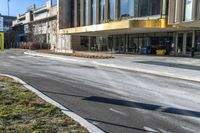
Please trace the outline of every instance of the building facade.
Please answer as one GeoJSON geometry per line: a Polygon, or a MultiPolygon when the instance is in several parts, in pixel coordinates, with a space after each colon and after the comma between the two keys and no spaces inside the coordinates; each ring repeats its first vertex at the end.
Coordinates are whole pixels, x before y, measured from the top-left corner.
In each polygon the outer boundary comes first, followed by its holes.
{"type": "Polygon", "coordinates": [[[15,32],[15,40],[16,48],[20,42],[39,42],[44,43],[51,44],[51,49],[54,49],[56,44],[57,44],[57,5],[53,5],[52,2],[52,0],[48,0],[45,6],[38,8],[37,9],[35,5],[33,5],[27,8],[27,12],[21,15],[18,15],[16,20],[14,21],[13,22],[13,28],[15,32]]]}
{"type": "Polygon", "coordinates": [[[166,54],[171,55],[179,55],[190,56],[194,50],[198,52],[194,47],[199,43],[194,39],[198,34],[194,29],[198,30],[199,24],[198,18],[199,4],[199,0],[59,0],[58,6],[59,8],[59,24],[60,34],[65,35],[70,35],[76,38],[76,43],[70,47],[74,50],[106,51],[111,51],[117,53],[135,53],[139,54],[141,53],[156,54],[156,50],[162,49],[166,50],[166,54]],[[183,19],[191,19],[192,23],[187,23],[187,25],[183,19]],[[192,25],[196,22],[196,26],[192,25]],[[183,11],[185,12],[185,16],[184,16],[183,11]]]}
{"type": "Polygon", "coordinates": [[[17,18],[12,16],[8,16],[2,15],[0,13],[0,32],[4,34],[4,44],[6,48],[9,47],[9,46],[12,42],[13,38],[12,40],[12,33],[11,29],[12,25],[12,21],[16,19],[17,18]]]}
{"type": "Polygon", "coordinates": [[[169,0],[169,24],[172,25],[173,25],[179,28],[184,28],[184,30],[177,32],[177,37],[176,41],[177,47],[177,54],[184,54],[191,53],[193,50],[197,56],[198,55],[200,54],[200,1],[198,0],[169,0]]]}

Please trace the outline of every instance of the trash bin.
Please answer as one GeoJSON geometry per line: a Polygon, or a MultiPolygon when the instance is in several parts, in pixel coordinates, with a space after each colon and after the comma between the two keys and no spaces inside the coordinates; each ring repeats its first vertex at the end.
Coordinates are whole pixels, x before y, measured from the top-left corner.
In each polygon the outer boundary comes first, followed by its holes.
{"type": "Polygon", "coordinates": [[[143,49],[143,54],[146,55],[148,54],[148,49],[149,48],[145,47],[143,49]]]}
{"type": "Polygon", "coordinates": [[[166,55],[167,52],[166,49],[159,49],[157,50],[156,51],[156,55],[161,56],[166,55]]]}

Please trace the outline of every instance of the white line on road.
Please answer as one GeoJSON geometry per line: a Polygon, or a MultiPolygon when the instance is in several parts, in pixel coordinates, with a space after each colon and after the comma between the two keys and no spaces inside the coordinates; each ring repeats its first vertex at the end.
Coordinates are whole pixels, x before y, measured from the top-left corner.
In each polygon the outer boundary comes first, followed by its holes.
{"type": "Polygon", "coordinates": [[[145,125],[144,130],[145,130],[149,133],[159,133],[159,132],[149,127],[146,127],[145,125]]]}
{"type": "Polygon", "coordinates": [[[109,110],[118,114],[125,116],[127,116],[127,114],[125,113],[112,108],[109,109],[109,110]]]}

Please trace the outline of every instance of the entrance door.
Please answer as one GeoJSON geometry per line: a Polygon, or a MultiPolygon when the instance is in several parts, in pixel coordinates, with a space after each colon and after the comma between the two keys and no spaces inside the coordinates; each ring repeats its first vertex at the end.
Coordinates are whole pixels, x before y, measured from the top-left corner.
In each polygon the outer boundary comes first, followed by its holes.
{"type": "Polygon", "coordinates": [[[136,53],[138,49],[138,45],[137,47],[138,42],[138,38],[134,36],[129,36],[128,49],[127,47],[128,51],[126,52],[132,53],[136,53]]]}
{"type": "Polygon", "coordinates": [[[178,37],[177,50],[177,54],[183,54],[183,47],[184,43],[183,45],[184,39],[184,33],[178,33],[178,37]]]}
{"type": "Polygon", "coordinates": [[[191,54],[192,44],[193,40],[192,42],[193,38],[193,33],[187,33],[186,44],[186,54],[190,54],[189,55],[191,54]]]}
{"type": "Polygon", "coordinates": [[[125,50],[126,42],[126,36],[124,35],[118,35],[120,36],[116,36],[116,47],[118,47],[118,52],[121,53],[125,53],[126,48],[125,50]]]}

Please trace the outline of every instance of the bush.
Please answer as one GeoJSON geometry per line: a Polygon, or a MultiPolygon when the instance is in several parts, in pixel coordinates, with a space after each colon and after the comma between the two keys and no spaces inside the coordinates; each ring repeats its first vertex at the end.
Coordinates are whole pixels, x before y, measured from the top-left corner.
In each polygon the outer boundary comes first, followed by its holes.
{"type": "Polygon", "coordinates": [[[50,44],[46,43],[34,42],[20,42],[19,47],[19,48],[26,49],[34,50],[45,49],[50,49],[50,44]]]}

